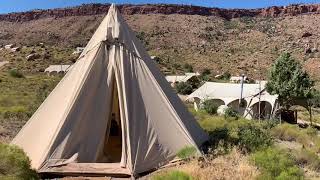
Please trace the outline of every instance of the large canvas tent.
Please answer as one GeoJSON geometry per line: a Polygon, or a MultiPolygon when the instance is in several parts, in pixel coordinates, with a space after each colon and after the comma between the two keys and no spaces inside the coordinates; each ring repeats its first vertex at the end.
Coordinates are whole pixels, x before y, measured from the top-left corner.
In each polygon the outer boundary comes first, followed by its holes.
{"type": "Polygon", "coordinates": [[[209,100],[213,101],[216,105],[221,106],[227,106],[239,112],[244,118],[251,119],[261,117],[267,119],[274,115],[278,107],[277,101],[278,97],[277,95],[271,95],[265,90],[265,86],[266,82],[262,82],[261,85],[257,84],[243,84],[242,95],[242,106],[239,106],[241,95],[241,84],[227,83],[207,82],[187,97],[189,99],[193,99],[195,104],[195,108],[198,109],[202,102],[209,100]],[[259,105],[260,107],[260,113],[259,110],[259,105]]]}
{"type": "Polygon", "coordinates": [[[76,174],[126,174],[133,175],[153,169],[163,165],[173,159],[178,151],[187,146],[193,146],[197,148],[208,139],[206,135],[179,99],[138,40],[125,22],[113,4],[108,13],[73,67],[65,76],[22,129],[14,139],[12,143],[22,148],[30,158],[32,166],[41,173],[76,174]]]}

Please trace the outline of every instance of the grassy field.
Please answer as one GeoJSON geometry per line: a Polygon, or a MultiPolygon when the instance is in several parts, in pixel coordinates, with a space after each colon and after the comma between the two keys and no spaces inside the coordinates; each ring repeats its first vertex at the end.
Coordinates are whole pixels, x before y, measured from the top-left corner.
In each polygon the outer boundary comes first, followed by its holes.
{"type": "Polygon", "coordinates": [[[22,74],[23,77],[15,77],[7,71],[2,71],[0,74],[0,137],[0,141],[7,141],[15,136],[17,132],[22,126],[32,115],[38,107],[52,90],[59,81],[60,81],[61,77],[57,76],[48,76],[44,73],[30,74],[22,74]]]}

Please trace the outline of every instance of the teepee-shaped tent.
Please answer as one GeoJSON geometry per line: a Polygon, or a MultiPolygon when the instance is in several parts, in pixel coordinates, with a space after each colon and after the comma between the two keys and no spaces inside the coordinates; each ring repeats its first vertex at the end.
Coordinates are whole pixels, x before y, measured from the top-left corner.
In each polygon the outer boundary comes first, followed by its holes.
{"type": "Polygon", "coordinates": [[[113,4],[107,15],[95,33],[78,60],[15,138],[12,143],[22,148],[31,159],[32,167],[43,173],[77,174],[81,173],[98,174],[136,174],[156,168],[172,160],[179,150],[187,146],[193,146],[197,148],[206,140],[207,136],[188,112],[138,40],[125,22],[113,4]]]}

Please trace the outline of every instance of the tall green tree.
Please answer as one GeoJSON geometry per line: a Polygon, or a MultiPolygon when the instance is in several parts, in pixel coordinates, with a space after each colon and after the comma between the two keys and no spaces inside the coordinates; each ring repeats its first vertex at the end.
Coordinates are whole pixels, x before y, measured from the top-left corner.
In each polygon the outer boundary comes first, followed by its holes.
{"type": "Polygon", "coordinates": [[[310,78],[306,71],[303,70],[301,64],[294,59],[289,53],[283,53],[275,62],[272,66],[269,75],[269,79],[266,85],[266,91],[273,95],[277,93],[280,105],[287,110],[291,107],[294,99],[311,99],[312,95],[314,83],[310,78]]]}

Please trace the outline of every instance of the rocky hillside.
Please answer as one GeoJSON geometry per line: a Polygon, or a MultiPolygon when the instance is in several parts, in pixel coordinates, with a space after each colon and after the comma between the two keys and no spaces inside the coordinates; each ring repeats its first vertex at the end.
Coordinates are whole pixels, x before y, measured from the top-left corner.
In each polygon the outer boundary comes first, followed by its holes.
{"type": "MultiPolygon", "coordinates": [[[[197,71],[206,68],[210,68],[214,74],[220,74],[227,71],[234,75],[245,73],[255,78],[266,76],[267,70],[281,52],[290,51],[299,60],[315,79],[320,79],[320,55],[318,47],[320,40],[320,5],[295,5],[283,7],[273,7],[262,9],[254,9],[250,10],[209,8],[193,6],[161,5],[122,5],[118,7],[131,27],[137,32],[137,36],[144,42],[151,55],[160,56],[163,71],[170,73],[182,72],[184,63],[192,64],[197,71]]],[[[43,42],[48,45],[47,50],[62,48],[72,48],[86,44],[108,10],[109,4],[90,4],[71,8],[46,10],[38,10],[20,13],[15,13],[0,15],[0,46],[12,43],[31,46],[43,42]]],[[[5,57],[11,61],[17,61],[16,56],[6,55],[5,57]]],[[[59,62],[64,62],[65,58],[61,57],[59,62]]],[[[25,69],[31,68],[24,64],[25,69]]],[[[35,64],[32,68],[39,68],[35,64]]]]}

